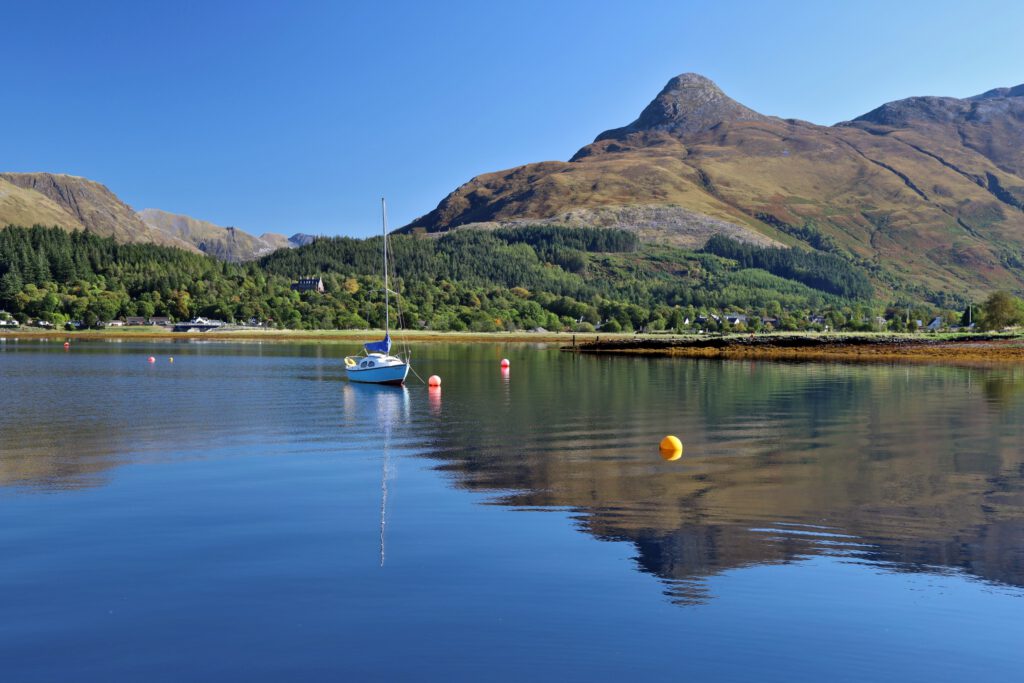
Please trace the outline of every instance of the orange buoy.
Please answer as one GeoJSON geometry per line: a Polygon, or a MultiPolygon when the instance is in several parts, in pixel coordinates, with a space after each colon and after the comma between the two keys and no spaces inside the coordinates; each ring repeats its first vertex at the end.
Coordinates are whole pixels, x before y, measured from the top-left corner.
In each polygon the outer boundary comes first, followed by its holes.
{"type": "Polygon", "coordinates": [[[668,461],[678,460],[682,455],[683,451],[683,447],[679,439],[671,434],[663,438],[659,444],[659,450],[662,458],[668,461]]]}
{"type": "Polygon", "coordinates": [[[433,387],[440,387],[441,383],[441,378],[437,375],[431,375],[428,379],[428,386],[433,387]]]}
{"type": "Polygon", "coordinates": [[[500,363],[501,368],[508,368],[510,367],[510,363],[508,359],[507,358],[503,358],[500,363]]]}

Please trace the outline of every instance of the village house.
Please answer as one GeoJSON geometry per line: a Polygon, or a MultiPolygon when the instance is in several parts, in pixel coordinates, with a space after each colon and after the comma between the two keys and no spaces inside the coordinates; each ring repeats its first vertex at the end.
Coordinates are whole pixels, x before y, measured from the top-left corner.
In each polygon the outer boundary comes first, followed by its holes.
{"type": "Polygon", "coordinates": [[[746,325],[748,321],[748,316],[744,314],[729,314],[726,316],[726,320],[730,325],[737,326],[742,324],[746,325]]]}
{"type": "Polygon", "coordinates": [[[316,291],[322,294],[325,290],[322,277],[317,277],[315,278],[302,278],[298,280],[298,282],[291,285],[291,289],[299,292],[316,291]]]}
{"type": "Polygon", "coordinates": [[[129,316],[125,318],[125,326],[141,326],[146,324],[146,318],[142,316],[129,316]]]}
{"type": "Polygon", "coordinates": [[[170,318],[165,316],[154,316],[149,319],[148,324],[152,325],[167,326],[171,324],[170,318]]]}

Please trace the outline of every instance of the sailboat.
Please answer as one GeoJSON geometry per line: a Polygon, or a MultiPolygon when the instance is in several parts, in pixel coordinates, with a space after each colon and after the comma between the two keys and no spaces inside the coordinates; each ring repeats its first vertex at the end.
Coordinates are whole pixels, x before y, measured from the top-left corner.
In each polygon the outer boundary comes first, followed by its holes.
{"type": "Polygon", "coordinates": [[[364,344],[364,355],[350,356],[345,358],[346,371],[348,379],[355,382],[382,384],[403,385],[411,366],[407,353],[404,359],[397,355],[391,355],[392,342],[390,334],[390,295],[388,270],[387,227],[386,202],[382,197],[383,256],[385,307],[385,335],[383,339],[364,344]]]}

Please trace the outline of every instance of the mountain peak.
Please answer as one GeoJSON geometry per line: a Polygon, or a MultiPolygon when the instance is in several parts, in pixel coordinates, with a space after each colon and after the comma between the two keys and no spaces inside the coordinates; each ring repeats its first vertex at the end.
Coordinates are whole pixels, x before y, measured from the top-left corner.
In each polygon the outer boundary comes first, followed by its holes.
{"type": "Polygon", "coordinates": [[[1002,87],[993,89],[979,95],[968,98],[973,101],[1012,97],[1024,97],[1024,83],[1013,87],[1002,87]]]}
{"type": "Polygon", "coordinates": [[[962,99],[951,97],[917,96],[890,102],[856,118],[852,122],[840,125],[874,124],[898,128],[907,127],[916,123],[958,124],[968,121],[982,121],[995,114],[1007,115],[1018,120],[1024,120],[1024,84],[1016,86],[996,88],[974,96],[962,99]]]}
{"type": "Polygon", "coordinates": [[[763,120],[767,118],[730,98],[710,79],[695,73],[683,73],[671,79],[652,102],[648,104],[637,119],[627,126],[606,131],[597,137],[596,141],[607,139],[619,139],[635,132],[665,132],[678,137],[706,130],[722,122],[737,121],[763,120]]]}

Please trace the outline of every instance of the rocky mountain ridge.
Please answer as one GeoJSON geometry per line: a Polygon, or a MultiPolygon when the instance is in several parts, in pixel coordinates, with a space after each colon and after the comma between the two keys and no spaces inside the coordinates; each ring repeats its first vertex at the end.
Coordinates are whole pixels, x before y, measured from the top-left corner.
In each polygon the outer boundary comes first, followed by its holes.
{"type": "Polygon", "coordinates": [[[435,209],[402,230],[436,232],[467,225],[552,221],[559,216],[596,211],[625,217],[611,226],[636,231],[643,239],[692,246],[729,227],[734,237],[757,243],[766,241],[797,246],[824,244],[871,268],[881,289],[910,291],[933,298],[995,288],[1024,289],[1024,86],[994,89],[969,99],[917,97],[890,103],[835,127],[765,116],[729,98],[712,81],[692,73],[673,77],[633,123],[601,133],[566,162],[546,161],[474,177],[443,199],[435,209]],[[668,218],[662,227],[629,219],[655,209],[668,218]],[[683,237],[675,227],[684,218],[692,228],[683,237]]]}
{"type": "Polygon", "coordinates": [[[257,237],[237,228],[220,226],[186,216],[153,209],[136,212],[101,183],[68,174],[40,173],[0,173],[0,228],[9,225],[55,225],[68,230],[86,230],[124,242],[152,243],[206,253],[221,259],[235,262],[253,260],[280,248],[290,248],[307,244],[316,238],[312,235],[296,233],[290,237],[275,233],[265,233],[257,237]]]}
{"type": "Polygon", "coordinates": [[[10,224],[30,225],[34,224],[57,225],[69,230],[87,230],[125,242],[147,242],[197,251],[196,247],[187,242],[149,226],[127,205],[102,184],[77,176],[47,173],[0,173],[0,227],[10,224]]]}
{"type": "Polygon", "coordinates": [[[222,260],[234,262],[242,262],[257,259],[278,249],[301,246],[311,240],[311,236],[298,233],[289,238],[282,234],[270,233],[255,236],[233,226],[223,227],[210,222],[196,219],[184,215],[148,208],[140,211],[138,215],[149,226],[192,244],[201,251],[222,260]]]}
{"type": "Polygon", "coordinates": [[[671,79],[657,96],[641,113],[637,120],[624,127],[608,130],[598,135],[595,141],[623,139],[631,134],[641,132],[661,132],[680,137],[706,130],[724,122],[747,121],[763,121],[769,118],[731,99],[710,79],[695,73],[685,73],[671,79]]]}

